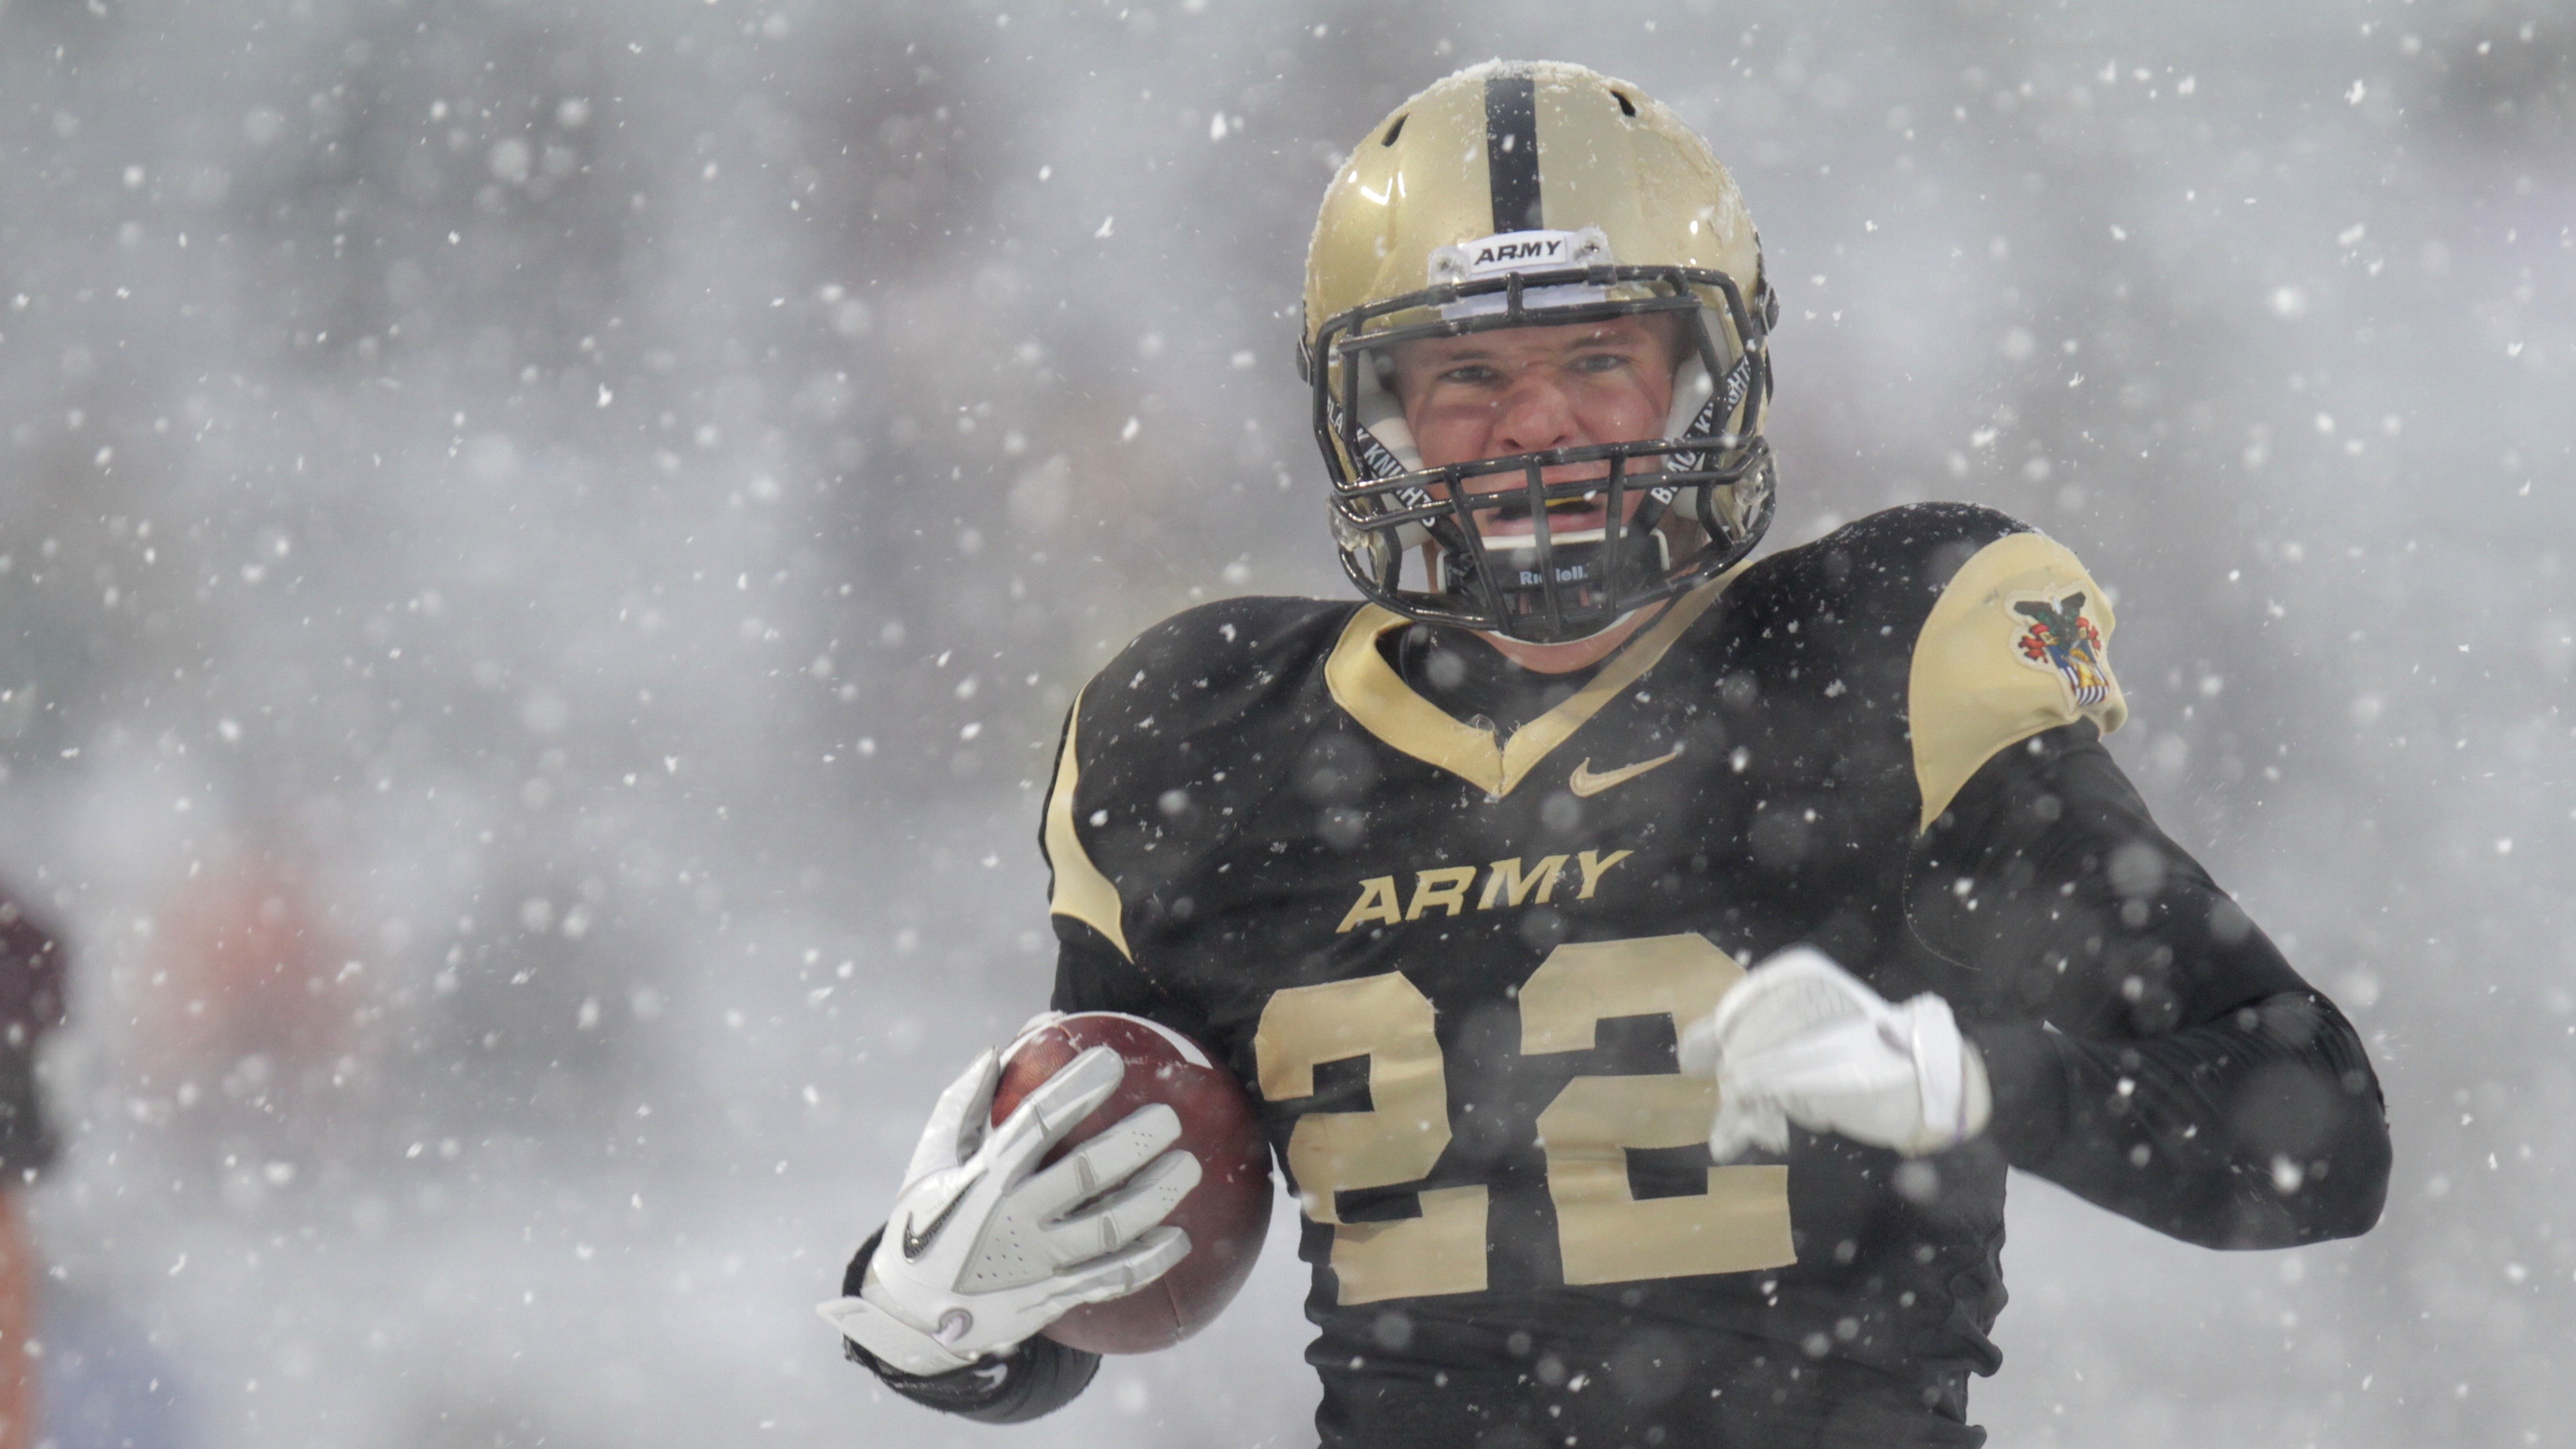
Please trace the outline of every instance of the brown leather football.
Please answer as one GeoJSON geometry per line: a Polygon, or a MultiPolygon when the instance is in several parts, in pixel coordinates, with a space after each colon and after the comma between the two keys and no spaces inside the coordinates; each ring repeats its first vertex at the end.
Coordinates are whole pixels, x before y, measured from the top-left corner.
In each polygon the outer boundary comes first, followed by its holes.
{"type": "Polygon", "coordinates": [[[1127,1070],[1119,1088],[1047,1155],[1046,1163],[1148,1104],[1162,1102],[1180,1116],[1181,1134],[1175,1146],[1198,1157],[1202,1178],[1165,1221],[1187,1232],[1192,1247],[1183,1261],[1157,1281],[1122,1299],[1074,1308],[1045,1331],[1045,1337],[1095,1353],[1143,1353],[1176,1344],[1213,1320],[1245,1283],[1264,1240],[1272,1206],[1269,1152],[1246,1093],[1233,1074],[1190,1037],[1139,1017],[1105,1011],[1067,1015],[1025,1033],[1007,1049],[992,1107],[992,1121],[998,1125],[1024,1096],[1086,1048],[1105,1045],[1120,1053],[1127,1070]]]}

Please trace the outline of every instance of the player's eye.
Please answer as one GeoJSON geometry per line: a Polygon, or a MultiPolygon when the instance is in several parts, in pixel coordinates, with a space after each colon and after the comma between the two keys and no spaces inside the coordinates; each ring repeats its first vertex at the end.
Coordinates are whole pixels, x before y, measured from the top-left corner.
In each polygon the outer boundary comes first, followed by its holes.
{"type": "Polygon", "coordinates": [[[1464,363],[1445,370],[1438,376],[1441,382],[1464,386],[1488,386],[1499,378],[1499,372],[1489,364],[1479,363],[1464,363]]]}
{"type": "Polygon", "coordinates": [[[1573,365],[1575,371],[1588,374],[1604,374],[1620,370],[1631,364],[1628,353],[1616,351],[1594,351],[1577,355],[1573,365]]]}

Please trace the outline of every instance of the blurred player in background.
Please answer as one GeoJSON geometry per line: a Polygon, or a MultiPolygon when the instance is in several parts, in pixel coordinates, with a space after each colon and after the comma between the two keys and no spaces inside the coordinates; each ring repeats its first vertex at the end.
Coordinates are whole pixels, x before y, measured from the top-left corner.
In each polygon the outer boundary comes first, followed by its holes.
{"type": "Polygon", "coordinates": [[[35,1382],[37,1361],[27,1350],[34,1333],[41,1275],[22,1203],[26,1187],[53,1156],[54,1140],[39,1099],[35,1065],[38,1039],[64,1021],[64,956],[53,934],[12,897],[0,891],[0,1449],[27,1449],[37,1443],[35,1382]]]}
{"type": "MultiPolygon", "coordinates": [[[[1974,1445],[1965,1380],[1996,1369],[2005,1168],[2019,1166],[2162,1233],[2218,1248],[2280,1247],[2365,1232],[2379,1214],[2390,1158],[2379,1087],[2353,1028],[2155,822],[2098,739],[2127,714],[2108,656],[2110,598],[2065,547],[1990,510],[1950,504],[1891,508],[1803,546],[1752,559],[1772,512],[1767,332],[1778,312],[1742,196],[1704,142],[1638,89],[1572,66],[1491,63],[1438,82],[1369,130],[1328,190],[1308,259],[1303,356],[1343,563],[1365,603],[1246,598],[1192,610],[1146,633],[1084,690],[1069,719],[1043,826],[1061,949],[1054,1007],[1134,1012],[1202,1040],[1248,1084],[1304,1209],[1322,1440],[1331,1446],[1974,1445]]],[[[1018,1192],[1037,1153],[1106,1091],[1071,1079],[1016,1130],[981,1132],[991,1055],[953,1086],[883,1230],[852,1261],[834,1317],[855,1356],[911,1398],[987,1421],[1033,1418],[1079,1393],[1097,1360],[1034,1334],[1068,1305],[1132,1291],[1189,1250],[1149,1207],[1187,1176],[1140,1113],[1097,1186],[1126,1194],[1068,1234],[1018,1192]]]]}

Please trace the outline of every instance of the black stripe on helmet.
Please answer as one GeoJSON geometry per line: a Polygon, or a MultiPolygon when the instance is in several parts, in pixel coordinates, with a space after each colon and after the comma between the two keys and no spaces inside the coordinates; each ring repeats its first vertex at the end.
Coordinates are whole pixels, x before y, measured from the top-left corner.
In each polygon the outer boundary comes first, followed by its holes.
{"type": "Polygon", "coordinates": [[[1489,77],[1485,89],[1486,137],[1493,228],[1496,233],[1541,229],[1543,222],[1536,123],[1534,78],[1526,73],[1489,77]]]}

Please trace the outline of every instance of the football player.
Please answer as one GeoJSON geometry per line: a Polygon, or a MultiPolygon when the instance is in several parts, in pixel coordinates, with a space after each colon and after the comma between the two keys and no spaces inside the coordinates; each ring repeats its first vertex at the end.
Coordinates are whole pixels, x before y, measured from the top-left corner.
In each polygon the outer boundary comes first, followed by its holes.
{"type": "MultiPolygon", "coordinates": [[[[1903,506],[1754,560],[1772,505],[1766,337],[1778,308],[1740,192],[1703,142],[1637,88],[1570,65],[1491,63],[1434,84],[1364,135],[1328,190],[1308,258],[1303,356],[1342,561],[1363,602],[1251,597],[1194,609],[1147,632],[1091,683],[1071,710],[1043,823],[1060,953],[1054,1007],[1136,1012],[1207,1042],[1250,1088],[1301,1206],[1325,1445],[1974,1445],[1965,1381],[1994,1370],[2006,1167],[2020,1167],[2164,1234],[2222,1249],[2289,1246],[2365,1232],[2381,1210],[2390,1154],[2378,1084],[2353,1028],[2151,817],[2100,741],[2127,712],[2108,660],[2111,600],[2063,545],[1978,506],[1903,506]]],[[[987,1421],[1029,1419],[1079,1393],[1097,1360],[1034,1334],[1068,1306],[1132,1291],[1189,1250],[1160,1219],[1194,1175],[1150,1108],[1043,1173],[1037,1157],[1117,1081],[1116,1059],[1080,1059],[988,1133],[989,1054],[944,1096],[891,1215],[826,1308],[856,1358],[913,1399],[987,1421]]]]}

